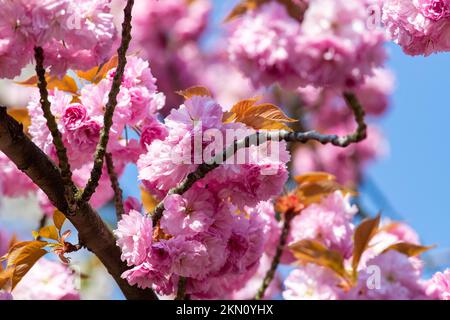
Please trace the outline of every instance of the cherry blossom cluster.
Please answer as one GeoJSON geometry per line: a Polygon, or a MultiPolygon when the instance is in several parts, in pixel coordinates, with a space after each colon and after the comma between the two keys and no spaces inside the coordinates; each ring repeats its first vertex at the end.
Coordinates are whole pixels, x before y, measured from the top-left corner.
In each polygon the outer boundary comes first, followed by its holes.
{"type": "Polygon", "coordinates": [[[270,1],[236,19],[233,23],[228,49],[230,58],[256,86],[268,86],[277,82],[289,88],[309,85],[318,86],[330,86],[344,88],[352,87],[363,82],[366,75],[371,75],[373,68],[383,65],[386,55],[383,46],[385,39],[384,33],[378,29],[369,30],[367,23],[369,16],[368,7],[374,1],[316,0],[309,0],[301,17],[294,18],[287,10],[285,6],[276,1],[270,1]]]}
{"type": "Polygon", "coordinates": [[[139,50],[143,58],[151,61],[153,72],[158,79],[159,86],[167,96],[168,107],[173,108],[181,101],[173,92],[199,84],[201,80],[198,76],[194,61],[201,59],[202,54],[198,46],[200,38],[207,26],[212,3],[208,0],[167,0],[163,1],[155,0],[140,0],[135,3],[133,33],[133,49],[139,50]]]}
{"type": "Polygon", "coordinates": [[[403,48],[404,52],[410,55],[428,55],[438,52],[445,52],[450,50],[450,42],[448,37],[450,30],[450,3],[446,0],[384,0],[382,8],[382,20],[391,38],[403,48]]]}
{"type": "MultiPolygon", "coordinates": [[[[135,163],[139,157],[146,149],[146,142],[150,141],[154,135],[161,136],[161,130],[165,130],[155,118],[159,110],[164,106],[165,100],[164,95],[157,90],[156,80],[152,75],[148,62],[136,57],[130,56],[118,98],[118,103],[113,120],[114,124],[110,133],[111,138],[107,150],[113,154],[115,167],[117,174],[121,175],[127,163],[135,163]],[[128,130],[141,132],[140,140],[125,137],[128,130]]],[[[72,169],[74,182],[78,187],[83,187],[90,177],[95,149],[98,143],[103,123],[103,115],[115,69],[109,70],[104,79],[96,83],[91,83],[81,79],[85,84],[78,92],[67,92],[56,89],[50,91],[51,109],[57,120],[58,128],[62,134],[72,169]]],[[[0,183],[0,190],[3,195],[10,197],[23,195],[31,191],[36,191],[42,207],[49,214],[53,213],[54,208],[42,191],[36,189],[32,181],[21,172],[17,168],[5,155],[1,154],[0,159],[3,168],[0,183]]],[[[52,158],[56,160],[56,151],[41,108],[39,94],[35,91],[28,105],[28,110],[31,117],[31,124],[28,130],[34,143],[52,158]]],[[[102,206],[112,198],[113,194],[106,168],[104,168],[99,187],[93,197],[91,203],[94,207],[98,208],[102,206]]]]}
{"type": "Polygon", "coordinates": [[[129,283],[143,288],[154,287],[159,294],[169,295],[176,292],[179,277],[187,278],[186,293],[195,298],[220,298],[243,287],[246,280],[256,272],[267,241],[270,220],[263,217],[264,202],[280,193],[287,178],[286,162],[290,159],[284,143],[267,142],[261,146],[245,148],[247,162],[243,164],[227,163],[206,175],[183,195],[172,194],[164,197],[170,189],[176,186],[199,165],[191,148],[196,135],[200,132],[220,133],[214,142],[204,140],[199,146],[203,152],[216,142],[222,146],[221,151],[226,146],[222,143],[227,131],[241,130],[241,134],[250,131],[243,123],[223,123],[223,111],[221,106],[210,97],[195,96],[186,100],[180,108],[174,110],[165,118],[163,136],[155,135],[153,141],[147,145],[147,152],[141,156],[138,162],[139,176],[149,192],[163,200],[165,209],[158,225],[153,226],[150,218],[143,216],[137,211],[132,211],[119,222],[118,228],[115,232],[122,251],[122,258],[133,268],[123,274],[129,283]],[[267,157],[258,162],[250,160],[269,145],[280,150],[280,158],[267,157]]]}
{"type": "MultiPolygon", "coordinates": [[[[345,299],[382,300],[403,299],[407,300],[416,299],[448,299],[449,287],[449,272],[438,273],[430,280],[423,280],[423,261],[416,256],[409,257],[404,254],[394,250],[385,251],[391,246],[401,242],[406,243],[419,244],[419,238],[415,231],[405,224],[385,220],[380,230],[370,242],[368,248],[363,254],[358,266],[358,276],[356,284],[349,288],[345,288],[340,277],[332,270],[312,263],[306,263],[294,269],[284,282],[285,287],[283,294],[284,299],[300,300],[321,299],[328,300],[345,299]]],[[[358,210],[355,206],[350,204],[350,199],[338,191],[326,198],[319,204],[312,204],[292,220],[289,239],[291,244],[303,239],[316,240],[329,249],[339,252],[345,259],[345,267],[349,267],[352,257],[354,226],[354,216],[358,210]]],[[[285,253],[283,261],[288,262],[291,258],[289,253],[285,253]]]]}
{"type": "Polygon", "coordinates": [[[113,43],[116,36],[116,31],[110,11],[110,0],[80,0],[76,1],[60,0],[0,0],[0,78],[12,78],[20,74],[22,68],[32,61],[35,47],[42,47],[45,52],[45,65],[51,68],[51,72],[60,76],[64,75],[67,69],[88,69],[105,62],[110,55],[113,43]]]}

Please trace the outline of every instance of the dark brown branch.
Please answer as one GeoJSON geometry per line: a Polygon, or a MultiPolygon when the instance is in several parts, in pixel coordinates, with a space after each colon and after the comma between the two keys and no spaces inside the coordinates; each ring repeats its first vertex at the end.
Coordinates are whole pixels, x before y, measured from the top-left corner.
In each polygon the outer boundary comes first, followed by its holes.
{"type": "Polygon", "coordinates": [[[186,293],[186,289],[187,279],[184,277],[180,277],[178,283],[177,294],[175,300],[185,300],[186,293]]]}
{"type": "Polygon", "coordinates": [[[46,71],[44,67],[44,50],[40,47],[35,47],[36,72],[38,80],[38,86],[40,94],[40,101],[44,116],[46,120],[48,128],[52,136],[58,159],[58,162],[64,184],[65,196],[70,205],[69,206],[69,210],[72,214],[76,209],[74,199],[74,195],[77,189],[72,181],[72,174],[66,148],[63,142],[62,136],[58,128],[55,117],[51,111],[51,105],[48,98],[49,94],[47,88],[46,71]]]}
{"type": "MultiPolygon", "coordinates": [[[[316,141],[325,144],[331,144],[337,147],[345,148],[351,144],[359,142],[365,139],[367,135],[367,126],[364,121],[365,112],[354,94],[350,93],[344,93],[344,97],[349,107],[353,113],[357,124],[357,128],[354,133],[344,136],[322,134],[315,131],[301,132],[279,131],[261,131],[237,141],[232,145],[219,154],[209,163],[204,163],[198,166],[196,170],[188,175],[178,186],[170,190],[167,194],[183,194],[188,190],[198,181],[206,176],[210,172],[218,167],[239,150],[245,148],[255,145],[256,146],[268,141],[281,141],[306,143],[310,141],[316,141]]],[[[156,225],[164,211],[164,205],[162,201],[155,207],[152,213],[153,225],[156,225]]]]}
{"type": "Polygon", "coordinates": [[[120,248],[116,246],[116,241],[111,231],[96,212],[87,204],[81,205],[75,215],[68,214],[68,204],[65,198],[63,180],[59,170],[43,151],[38,148],[23,132],[23,126],[8,115],[5,107],[0,107],[0,150],[22,171],[38,186],[43,190],[55,207],[65,214],[78,231],[80,242],[97,256],[120,287],[126,298],[131,299],[158,299],[152,290],[142,290],[128,284],[126,280],[121,278],[121,274],[129,268],[121,260],[120,248]]]}
{"type": "Polygon", "coordinates": [[[290,213],[286,213],[284,220],[282,231],[276,251],[275,255],[272,261],[270,269],[267,272],[263,280],[262,284],[257,293],[255,297],[256,300],[260,300],[264,298],[266,291],[273,279],[275,275],[277,269],[280,263],[280,260],[284,250],[290,230],[291,221],[296,216],[290,213]]]}
{"type": "Polygon", "coordinates": [[[120,187],[117,174],[115,170],[113,159],[111,153],[107,152],[105,156],[106,158],[106,162],[108,174],[110,178],[111,184],[111,186],[114,192],[114,198],[117,220],[118,221],[120,221],[124,212],[123,197],[123,193],[121,188],[120,187]]]}
{"type": "Polygon", "coordinates": [[[134,0],[128,0],[124,12],[124,20],[122,26],[122,38],[120,46],[118,50],[118,64],[115,75],[113,79],[111,88],[105,110],[103,127],[101,131],[99,142],[97,146],[94,158],[94,163],[89,180],[82,193],[79,193],[77,198],[79,203],[83,203],[88,202],[98,186],[99,180],[101,178],[105,155],[109,139],[109,133],[113,123],[113,117],[117,102],[117,97],[119,93],[127,60],[126,56],[131,39],[132,19],[132,11],[134,3],[134,0]]]}

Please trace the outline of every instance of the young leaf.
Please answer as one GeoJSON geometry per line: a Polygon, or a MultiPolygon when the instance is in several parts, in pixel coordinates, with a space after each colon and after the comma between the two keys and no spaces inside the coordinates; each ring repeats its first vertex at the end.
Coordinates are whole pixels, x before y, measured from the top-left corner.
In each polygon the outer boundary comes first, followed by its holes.
{"type": "Polygon", "coordinates": [[[5,287],[11,279],[13,275],[14,269],[10,268],[12,269],[0,270],[0,290],[4,289],[5,287]]]}
{"type": "Polygon", "coordinates": [[[38,236],[43,238],[55,240],[57,241],[59,238],[59,234],[57,229],[55,226],[51,225],[52,226],[46,226],[42,228],[38,231],[38,236]]]}
{"type": "Polygon", "coordinates": [[[10,108],[6,111],[10,116],[23,125],[23,128],[25,132],[27,132],[29,127],[31,124],[31,119],[29,115],[28,110],[25,108],[10,108]]]}
{"type": "Polygon", "coordinates": [[[53,216],[53,221],[56,228],[60,231],[66,219],[65,215],[57,209],[55,209],[53,216]]]}
{"type": "MultiPolygon", "coordinates": [[[[76,83],[74,79],[71,77],[67,75],[65,76],[61,79],[48,75],[46,75],[47,85],[48,90],[50,90],[59,89],[59,90],[75,94],[78,92],[78,88],[76,83]]],[[[37,76],[32,76],[32,77],[22,82],[18,82],[18,84],[26,86],[33,86],[33,87],[37,85],[37,76]]]]}
{"type": "Polygon", "coordinates": [[[7,255],[7,268],[14,267],[17,263],[17,261],[27,256],[31,252],[36,251],[45,247],[48,243],[49,242],[43,241],[26,241],[24,242],[20,242],[13,246],[10,250],[7,255]]]}
{"type": "Polygon", "coordinates": [[[250,127],[254,128],[256,130],[285,130],[292,131],[285,123],[290,122],[296,122],[297,120],[290,118],[284,114],[280,108],[272,104],[267,103],[256,105],[257,101],[261,99],[257,97],[257,98],[246,99],[239,102],[233,106],[229,113],[224,116],[224,123],[236,122],[240,122],[245,124],[250,127]]]}
{"type": "Polygon", "coordinates": [[[362,222],[356,229],[354,235],[354,242],[353,255],[352,266],[354,274],[356,274],[357,268],[361,259],[362,255],[369,245],[371,239],[375,236],[378,231],[381,216],[378,214],[375,218],[371,219],[367,219],[362,222]]]}
{"type": "Polygon", "coordinates": [[[146,212],[152,212],[158,203],[158,202],[154,197],[153,195],[152,195],[148,192],[142,187],[141,188],[141,197],[143,205],[144,208],[146,212]]]}
{"type": "Polygon", "coordinates": [[[87,71],[77,71],[76,73],[79,78],[83,79],[95,84],[100,82],[101,80],[105,78],[108,72],[112,69],[117,67],[118,63],[118,57],[119,56],[115,55],[107,62],[99,66],[93,68],[87,71]]]}
{"type": "Polygon", "coordinates": [[[345,279],[347,278],[347,274],[344,265],[344,259],[341,253],[335,250],[330,250],[323,245],[319,242],[314,240],[301,240],[289,246],[289,248],[292,252],[295,257],[301,261],[309,263],[313,263],[330,269],[336,273],[336,274],[345,279]]]}
{"type": "Polygon", "coordinates": [[[299,185],[306,183],[312,183],[320,181],[328,181],[326,180],[335,181],[336,179],[337,178],[333,175],[325,172],[310,172],[299,176],[295,176],[294,179],[299,185]]]}
{"type": "Polygon", "coordinates": [[[48,243],[44,241],[27,241],[25,242],[18,243],[10,249],[7,258],[7,270],[13,270],[11,278],[12,282],[12,290],[17,284],[23,277],[40,258],[48,252],[43,249],[48,243]]]}
{"type": "Polygon", "coordinates": [[[193,86],[195,87],[191,87],[185,90],[175,92],[179,95],[182,96],[187,100],[195,96],[201,96],[212,97],[212,94],[208,88],[200,86],[193,86]]]}
{"type": "Polygon", "coordinates": [[[24,251],[17,258],[15,262],[14,269],[12,277],[12,289],[16,288],[15,287],[26,274],[42,256],[44,256],[47,252],[46,250],[39,248],[30,248],[30,250],[24,251]]]}
{"type": "Polygon", "coordinates": [[[423,246],[410,243],[402,242],[400,243],[394,244],[389,247],[382,252],[384,253],[388,251],[393,250],[394,250],[406,255],[409,257],[412,257],[417,256],[425,252],[434,248],[436,246],[423,246]]]}
{"type": "MultiPolygon", "coordinates": [[[[242,0],[239,4],[235,6],[231,13],[229,14],[225,20],[225,22],[231,21],[243,15],[249,11],[256,9],[266,3],[267,3],[273,0],[242,0]]],[[[275,0],[280,4],[284,5],[288,13],[292,18],[297,20],[302,21],[304,13],[308,5],[302,0],[275,0]]]]}
{"type": "Polygon", "coordinates": [[[315,172],[295,177],[295,179],[298,184],[298,186],[295,191],[297,196],[304,205],[309,205],[320,202],[323,198],[336,191],[339,190],[345,194],[356,194],[353,191],[339,184],[334,176],[326,173],[321,172],[313,173],[315,172]]]}

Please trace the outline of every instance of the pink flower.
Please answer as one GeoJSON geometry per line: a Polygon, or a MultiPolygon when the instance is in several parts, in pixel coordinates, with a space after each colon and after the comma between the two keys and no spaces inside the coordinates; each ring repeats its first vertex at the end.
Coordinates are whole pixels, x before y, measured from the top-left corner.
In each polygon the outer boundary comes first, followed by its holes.
{"type": "Polygon", "coordinates": [[[19,283],[12,292],[13,296],[15,300],[79,300],[80,296],[76,284],[77,278],[81,275],[76,275],[74,271],[59,262],[52,261],[42,258],[35,264],[19,283]]]}
{"type": "Polygon", "coordinates": [[[21,69],[32,60],[34,47],[43,47],[45,55],[45,65],[51,67],[51,73],[61,76],[70,68],[86,70],[100,64],[106,60],[110,53],[116,34],[112,16],[110,12],[110,0],[81,0],[77,1],[59,0],[17,0],[17,1],[0,1],[0,36],[1,40],[0,55],[0,67],[9,63],[8,69],[0,71],[0,77],[7,77],[11,78],[20,74],[21,69]]]}
{"type": "Polygon", "coordinates": [[[328,248],[340,251],[346,257],[350,257],[352,253],[353,243],[352,239],[354,227],[352,223],[352,220],[357,211],[356,206],[350,204],[350,200],[349,196],[345,196],[339,191],[336,192],[323,199],[320,204],[313,204],[302,211],[302,213],[294,218],[291,223],[291,231],[289,239],[290,243],[305,239],[316,240],[320,242],[328,248]]]}
{"type": "Polygon", "coordinates": [[[164,199],[165,210],[161,219],[161,226],[166,233],[176,236],[192,236],[198,233],[206,231],[213,222],[213,218],[216,213],[217,207],[216,202],[213,195],[206,190],[196,188],[192,188],[182,196],[178,195],[170,195],[164,199]]]}
{"type": "Polygon", "coordinates": [[[439,272],[433,275],[432,279],[428,283],[427,290],[427,294],[442,300],[450,300],[450,269],[446,269],[443,273],[439,272]]]}
{"type": "Polygon", "coordinates": [[[173,109],[170,114],[166,119],[166,125],[171,129],[175,129],[181,126],[183,129],[192,130],[200,125],[203,130],[214,128],[221,128],[222,124],[223,112],[222,107],[210,97],[198,96],[193,96],[177,109],[173,109]]]}
{"type": "Polygon", "coordinates": [[[128,214],[132,211],[134,211],[141,212],[142,208],[142,205],[138,199],[130,196],[126,199],[125,200],[123,206],[124,204],[124,210],[126,214],[128,214]]]}
{"type": "Polygon", "coordinates": [[[163,273],[156,269],[150,264],[147,262],[145,262],[131,269],[126,271],[122,274],[122,278],[127,280],[130,285],[137,285],[138,288],[145,289],[150,288],[155,285],[155,290],[160,294],[170,294],[173,290],[172,284],[163,273]]]}
{"type": "Polygon", "coordinates": [[[272,1],[249,13],[233,23],[228,49],[230,59],[252,82],[255,87],[268,86],[276,82],[278,82],[291,88],[295,88],[299,83],[298,75],[296,71],[296,65],[298,62],[298,53],[297,49],[300,39],[301,29],[300,22],[295,20],[289,16],[284,6],[274,1],[272,1]]]}
{"type": "Polygon", "coordinates": [[[14,300],[13,299],[13,295],[12,297],[11,293],[1,290],[0,291],[0,301],[14,300]]]}
{"type": "Polygon", "coordinates": [[[129,266],[134,265],[138,265],[144,262],[147,257],[148,251],[152,241],[152,222],[150,218],[144,216],[137,211],[133,210],[126,215],[122,216],[122,220],[118,222],[118,227],[114,232],[117,238],[117,245],[122,249],[122,260],[127,262],[129,266]]]}
{"type": "Polygon", "coordinates": [[[153,117],[147,117],[144,123],[145,123],[142,129],[140,140],[141,147],[145,150],[146,146],[150,145],[153,141],[158,140],[164,140],[168,136],[168,132],[167,128],[153,117]]]}
{"type": "Polygon", "coordinates": [[[82,105],[78,103],[76,103],[69,106],[64,110],[63,119],[64,124],[67,130],[75,130],[80,128],[83,124],[87,116],[87,112],[86,108],[82,105]]]}
{"type": "Polygon", "coordinates": [[[421,271],[421,262],[415,258],[409,258],[405,255],[391,250],[372,259],[367,262],[367,267],[359,272],[359,276],[358,285],[347,294],[344,298],[351,299],[374,300],[401,300],[426,299],[424,284],[420,281],[421,271]]]}
{"type": "Polygon", "coordinates": [[[171,271],[176,274],[185,277],[197,279],[204,279],[208,273],[210,264],[210,260],[206,246],[198,241],[185,239],[182,237],[176,237],[167,241],[167,244],[170,256],[172,260],[171,271]]]}
{"type": "Polygon", "coordinates": [[[426,17],[434,21],[438,21],[443,18],[446,18],[450,16],[450,4],[445,0],[419,0],[419,4],[422,11],[422,14],[426,17]]]}
{"type": "Polygon", "coordinates": [[[450,42],[447,37],[450,32],[450,8],[448,2],[444,0],[419,0],[415,1],[399,0],[388,0],[383,2],[383,14],[382,19],[388,30],[388,32],[393,41],[400,45],[406,54],[413,55],[429,55],[436,52],[450,51],[450,42]]]}
{"type": "Polygon", "coordinates": [[[17,167],[5,154],[0,151],[0,165],[1,169],[0,174],[0,195],[8,197],[15,197],[26,196],[31,192],[36,190],[36,186],[31,179],[22,172],[17,167]]]}
{"type": "Polygon", "coordinates": [[[329,269],[312,264],[307,264],[298,268],[291,272],[284,282],[285,288],[283,292],[283,298],[287,300],[338,300],[342,290],[339,286],[340,282],[339,278],[329,269]]]}

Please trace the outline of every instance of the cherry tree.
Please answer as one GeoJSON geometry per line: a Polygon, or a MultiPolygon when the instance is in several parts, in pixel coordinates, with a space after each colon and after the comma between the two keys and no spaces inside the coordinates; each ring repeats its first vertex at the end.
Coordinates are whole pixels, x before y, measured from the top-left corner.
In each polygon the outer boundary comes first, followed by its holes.
{"type": "MultiPolygon", "coordinates": [[[[0,0],[0,74],[7,92],[17,92],[0,111],[0,195],[5,199],[24,197],[37,201],[42,217],[27,238],[12,237],[12,227],[0,231],[0,299],[81,299],[76,279],[83,277],[73,264],[73,255],[87,252],[100,261],[127,299],[269,299],[281,294],[286,299],[450,299],[450,270],[437,273],[430,279],[424,279],[422,254],[433,247],[421,244],[417,233],[405,223],[391,220],[365,209],[358,193],[369,164],[386,153],[388,143],[376,121],[387,112],[396,77],[387,67],[386,41],[394,41],[409,55],[428,55],[449,50],[450,2],[443,0],[238,0],[220,25],[221,33],[211,32],[210,18],[214,4],[207,0],[0,0]],[[111,201],[115,207],[114,223],[101,217],[99,211],[111,201]],[[141,197],[124,197],[124,188],[131,184],[140,187],[141,197]],[[133,181],[123,180],[125,169],[131,165],[139,172],[133,181]],[[291,265],[288,277],[280,275],[279,265],[291,265]],[[213,33],[212,45],[205,45],[203,39],[213,33]]],[[[100,281],[90,271],[87,282],[100,281]]]]}

